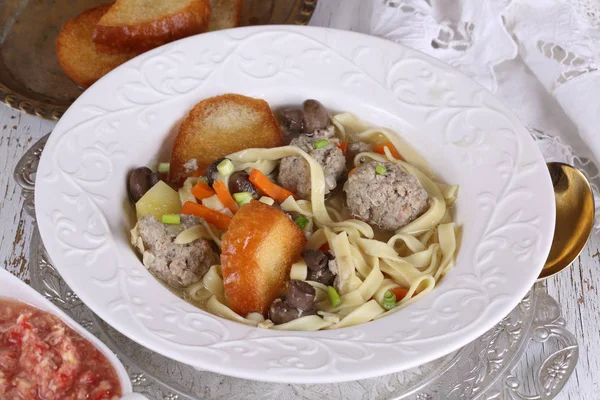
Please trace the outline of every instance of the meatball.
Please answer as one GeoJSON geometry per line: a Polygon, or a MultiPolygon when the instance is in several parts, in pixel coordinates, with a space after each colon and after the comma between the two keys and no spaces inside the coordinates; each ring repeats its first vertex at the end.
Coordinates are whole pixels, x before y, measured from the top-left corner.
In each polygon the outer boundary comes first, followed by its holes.
{"type": "MultiPolygon", "coordinates": [[[[291,141],[290,145],[296,146],[303,150],[313,157],[319,163],[323,169],[325,177],[325,193],[327,194],[337,186],[337,182],[344,173],[346,161],[342,151],[336,145],[335,139],[330,139],[324,147],[315,148],[315,143],[327,137],[326,129],[317,131],[313,136],[303,134],[291,141]]],[[[282,159],[279,168],[278,183],[282,186],[296,194],[300,197],[306,199],[310,197],[311,193],[311,188],[310,169],[308,163],[301,156],[290,156],[282,159]]],[[[329,131],[333,132],[333,128],[329,131]]]]}
{"type": "MultiPolygon", "coordinates": [[[[185,287],[200,280],[212,265],[219,263],[219,257],[210,242],[204,239],[200,239],[188,244],[174,244],[176,233],[169,230],[167,226],[157,220],[152,215],[147,215],[138,221],[136,228],[132,232],[132,241],[142,253],[142,259],[145,266],[157,277],[175,287],[185,287]],[[141,247],[138,238],[142,240],[141,247]]],[[[181,224],[184,229],[200,224],[200,219],[192,216],[181,215],[181,224]]]]}
{"type": "Polygon", "coordinates": [[[344,191],[346,195],[346,206],[349,214],[356,218],[377,226],[382,229],[393,231],[403,227],[421,215],[428,208],[428,194],[416,177],[410,174],[400,166],[387,162],[372,162],[359,166],[348,179],[344,186],[344,191]]]}
{"type": "Polygon", "coordinates": [[[324,128],[318,129],[317,129],[309,133],[306,133],[307,136],[316,139],[330,139],[334,137],[335,133],[335,129],[333,125],[330,125],[324,128]]]}
{"type": "Polygon", "coordinates": [[[359,153],[371,151],[371,146],[367,143],[362,141],[358,141],[356,142],[352,142],[348,144],[348,149],[347,147],[348,155],[350,158],[354,158],[359,153]]]}

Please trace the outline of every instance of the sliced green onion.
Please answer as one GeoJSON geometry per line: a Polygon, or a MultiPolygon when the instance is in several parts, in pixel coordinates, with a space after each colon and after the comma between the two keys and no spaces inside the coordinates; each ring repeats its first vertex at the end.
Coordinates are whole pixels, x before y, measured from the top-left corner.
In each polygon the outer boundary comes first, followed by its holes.
{"type": "Polygon", "coordinates": [[[217,165],[217,169],[221,175],[226,176],[232,174],[234,171],[234,166],[230,159],[225,159],[217,165]]]}
{"type": "Polygon", "coordinates": [[[208,185],[208,179],[204,176],[202,176],[198,178],[198,181],[200,181],[208,185]]]}
{"type": "Polygon", "coordinates": [[[330,302],[333,307],[336,307],[340,305],[341,301],[340,297],[338,293],[334,287],[330,286],[328,286],[328,294],[330,302]]]}
{"type": "Polygon", "coordinates": [[[261,202],[268,205],[272,205],[276,202],[271,197],[263,196],[258,200],[261,202]]]}
{"type": "Polygon", "coordinates": [[[237,204],[240,206],[249,202],[252,198],[252,193],[248,192],[237,192],[239,193],[235,193],[232,195],[237,204]]]}
{"type": "Polygon", "coordinates": [[[395,307],[396,305],[396,296],[388,290],[384,293],[382,304],[381,304],[384,309],[389,310],[395,307]]]}
{"type": "Polygon", "coordinates": [[[387,172],[387,168],[386,167],[382,165],[378,165],[377,167],[376,165],[376,173],[379,175],[385,176],[387,172]]]}
{"type": "Polygon", "coordinates": [[[328,140],[324,139],[320,139],[322,140],[317,140],[313,145],[315,149],[319,149],[324,147],[328,145],[329,144],[328,140]]]}
{"type": "Polygon", "coordinates": [[[297,217],[294,222],[295,222],[297,226],[301,229],[304,229],[309,222],[309,220],[305,217],[302,215],[301,215],[297,217]]]}
{"type": "Polygon", "coordinates": [[[180,220],[180,215],[178,214],[164,214],[162,217],[162,223],[165,224],[177,225],[181,223],[180,220]]]}
{"type": "Polygon", "coordinates": [[[168,174],[170,170],[170,163],[166,162],[162,162],[164,163],[159,163],[158,168],[158,172],[164,174],[168,174]]]}

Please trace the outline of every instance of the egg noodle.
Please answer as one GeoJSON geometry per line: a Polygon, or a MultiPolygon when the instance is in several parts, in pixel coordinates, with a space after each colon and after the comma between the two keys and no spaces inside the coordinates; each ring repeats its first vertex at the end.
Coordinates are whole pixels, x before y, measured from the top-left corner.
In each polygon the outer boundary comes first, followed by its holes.
{"type": "MultiPolygon", "coordinates": [[[[290,156],[303,157],[309,165],[311,180],[311,200],[296,200],[290,197],[281,204],[282,209],[301,214],[310,221],[306,228],[308,238],[307,249],[318,249],[327,244],[335,258],[337,266],[336,288],[342,301],[334,308],[329,299],[326,286],[318,282],[306,281],[308,273],[306,263],[302,259],[291,266],[290,279],[304,280],[315,288],[317,315],[304,316],[280,325],[274,325],[256,312],[244,317],[233,312],[226,304],[219,265],[212,266],[203,279],[184,290],[186,298],[195,303],[201,303],[206,310],[227,319],[249,325],[272,329],[309,331],[340,328],[362,324],[398,311],[428,294],[445,274],[454,267],[458,229],[449,210],[456,200],[458,186],[437,182],[424,159],[392,131],[378,128],[369,128],[350,113],[335,115],[332,120],[337,130],[337,136],[345,140],[350,139],[368,141],[382,135],[402,151],[403,161],[394,158],[388,148],[384,148],[385,155],[372,152],[358,153],[353,161],[355,166],[370,160],[397,164],[416,177],[429,195],[429,207],[425,213],[397,231],[386,241],[376,239],[376,233],[370,225],[357,219],[343,219],[343,198],[325,199],[325,181],[323,169],[316,160],[298,147],[290,146],[266,149],[247,149],[228,156],[237,170],[259,169],[266,174],[271,173],[282,158],[290,156]],[[398,287],[406,288],[408,292],[391,311],[382,307],[385,292],[398,287]]],[[[205,227],[210,235],[214,232],[205,227]]]]}

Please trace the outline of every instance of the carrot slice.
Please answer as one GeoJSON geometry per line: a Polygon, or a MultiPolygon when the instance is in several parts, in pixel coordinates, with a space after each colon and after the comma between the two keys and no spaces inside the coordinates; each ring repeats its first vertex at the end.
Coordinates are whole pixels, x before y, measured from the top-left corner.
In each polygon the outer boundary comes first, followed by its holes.
{"type": "Polygon", "coordinates": [[[272,198],[276,201],[280,203],[284,201],[291,196],[296,199],[296,197],[293,193],[286,189],[282,187],[277,185],[269,180],[262,172],[256,169],[253,169],[250,174],[249,177],[250,182],[264,194],[272,198]]]}
{"type": "Polygon", "coordinates": [[[200,169],[196,169],[198,170],[193,171],[186,176],[189,177],[200,177],[205,175],[204,172],[204,170],[200,169]]]}
{"type": "Polygon", "coordinates": [[[327,252],[331,250],[330,249],[328,242],[324,243],[319,249],[320,250],[323,252],[327,252]]]}
{"type": "Polygon", "coordinates": [[[223,230],[227,230],[232,218],[227,215],[211,209],[200,204],[188,201],[184,203],[181,212],[182,214],[193,215],[203,218],[206,222],[214,226],[218,229],[223,230]]]}
{"type": "Polygon", "coordinates": [[[234,214],[238,211],[238,206],[236,202],[233,198],[224,182],[221,180],[213,182],[213,188],[217,195],[219,199],[223,204],[226,207],[234,214]]]}
{"type": "Polygon", "coordinates": [[[336,146],[342,150],[343,155],[346,156],[347,154],[348,143],[347,141],[343,141],[341,142],[336,144],[336,146]]]}
{"type": "Polygon", "coordinates": [[[384,147],[388,147],[393,157],[399,160],[404,160],[404,159],[400,154],[392,143],[388,141],[387,143],[377,145],[374,150],[376,152],[380,154],[385,155],[384,147]]]}
{"type": "Polygon", "coordinates": [[[396,296],[396,301],[400,301],[401,300],[407,295],[408,291],[408,289],[403,287],[395,287],[397,288],[390,289],[390,291],[392,294],[396,296]]]}
{"type": "Polygon", "coordinates": [[[199,181],[191,190],[191,192],[197,199],[202,200],[206,198],[211,197],[215,194],[215,191],[207,184],[201,181],[199,181]]]}

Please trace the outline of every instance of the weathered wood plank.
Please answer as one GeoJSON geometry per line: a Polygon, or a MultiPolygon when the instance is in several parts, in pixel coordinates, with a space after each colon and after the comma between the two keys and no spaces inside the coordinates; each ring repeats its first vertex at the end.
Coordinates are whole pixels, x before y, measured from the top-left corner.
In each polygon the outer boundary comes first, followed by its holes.
{"type": "Polygon", "coordinates": [[[597,376],[600,372],[600,359],[598,355],[600,351],[600,297],[598,287],[600,283],[600,237],[594,234],[580,256],[569,269],[548,280],[548,293],[558,300],[567,324],[568,329],[576,335],[580,348],[579,361],[575,371],[567,385],[561,394],[560,398],[590,400],[600,398],[600,380],[597,376]]]}
{"type": "Polygon", "coordinates": [[[20,187],[13,181],[12,173],[18,161],[33,143],[52,130],[54,123],[30,116],[11,109],[0,103],[0,172],[0,223],[0,265],[21,278],[27,280],[29,276],[27,263],[29,254],[29,245],[33,229],[32,221],[23,210],[20,187]]]}

